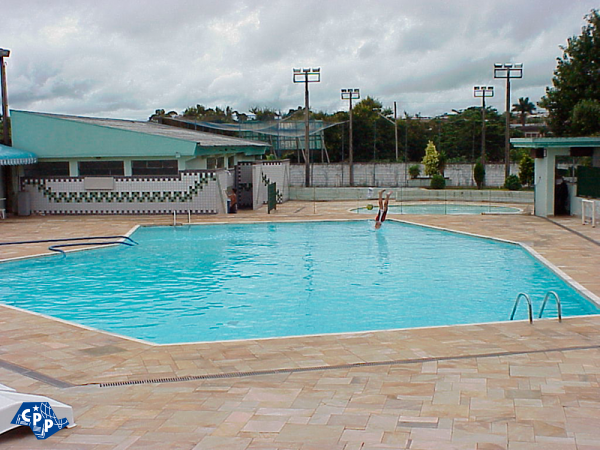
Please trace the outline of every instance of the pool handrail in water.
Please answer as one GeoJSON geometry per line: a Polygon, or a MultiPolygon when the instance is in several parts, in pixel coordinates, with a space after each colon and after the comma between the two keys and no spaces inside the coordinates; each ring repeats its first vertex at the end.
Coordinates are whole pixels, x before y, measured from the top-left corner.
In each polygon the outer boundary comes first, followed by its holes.
{"type": "Polygon", "coordinates": [[[60,253],[64,256],[66,256],[66,252],[60,249],[63,247],[90,246],[119,245],[120,244],[130,246],[138,245],[138,243],[129,236],[93,236],[91,237],[63,238],[57,239],[36,240],[26,241],[4,242],[0,242],[0,246],[9,245],[18,245],[42,243],[63,242],[82,241],[110,239],[123,239],[120,241],[98,242],[80,242],[65,244],[52,245],[48,247],[49,250],[60,253]]]}

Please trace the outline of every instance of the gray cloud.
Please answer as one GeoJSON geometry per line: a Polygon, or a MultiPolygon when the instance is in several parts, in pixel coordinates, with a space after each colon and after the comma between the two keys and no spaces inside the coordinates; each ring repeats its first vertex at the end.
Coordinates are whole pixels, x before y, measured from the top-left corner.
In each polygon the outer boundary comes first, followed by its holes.
{"type": "Polygon", "coordinates": [[[472,97],[472,85],[483,83],[497,86],[497,95],[492,104],[503,111],[503,82],[492,78],[493,62],[517,61],[525,63],[525,77],[513,83],[513,97],[526,96],[537,102],[551,80],[561,46],[569,37],[580,33],[584,15],[596,6],[595,1],[499,0],[483,2],[470,0],[412,2],[408,0],[308,0],[301,2],[286,0],[225,1],[197,0],[145,1],[87,0],[4,0],[3,5],[3,25],[0,29],[0,46],[12,50],[7,67],[11,108],[61,113],[145,119],[157,108],[182,110],[191,105],[230,106],[243,112],[254,106],[266,106],[286,111],[303,103],[303,86],[292,84],[292,67],[322,67],[322,83],[311,86],[311,108],[333,112],[347,107],[339,98],[340,87],[360,87],[363,98],[369,95],[388,105],[397,100],[402,110],[432,115],[477,104],[472,97]]]}

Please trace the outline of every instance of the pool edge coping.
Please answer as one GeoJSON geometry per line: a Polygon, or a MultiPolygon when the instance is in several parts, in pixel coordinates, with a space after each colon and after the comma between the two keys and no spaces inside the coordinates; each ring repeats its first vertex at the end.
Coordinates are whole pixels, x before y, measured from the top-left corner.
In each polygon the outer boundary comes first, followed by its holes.
{"type": "MultiPolygon", "coordinates": [[[[154,347],[190,345],[201,345],[287,339],[295,339],[305,337],[338,336],[385,332],[393,332],[416,329],[426,329],[508,323],[522,321],[501,321],[431,326],[343,332],[268,337],[211,341],[200,341],[160,344],[92,327],[63,319],[24,309],[0,302],[0,305],[21,312],[35,315],[47,319],[117,338],[154,347]]],[[[431,225],[412,222],[408,220],[389,218],[388,221],[401,223],[413,226],[432,229],[466,236],[495,241],[520,247],[545,266],[582,296],[600,308],[600,297],[595,294],[575,280],[528,245],[520,242],[501,238],[488,236],[431,225]]],[[[216,222],[192,223],[179,225],[149,224],[135,224],[124,236],[130,237],[139,228],[200,226],[221,225],[233,225],[279,223],[343,222],[360,222],[372,220],[367,218],[350,218],[348,219],[318,219],[253,221],[230,223],[232,222],[216,222]]],[[[82,251],[108,247],[106,245],[97,247],[77,249],[71,251],[82,251]]],[[[589,314],[587,315],[568,316],[569,318],[599,316],[600,314],[589,314]]],[[[0,264],[8,261],[25,259],[20,257],[9,260],[0,260],[0,264]]],[[[43,254],[25,257],[27,259],[49,255],[43,254]]],[[[552,320],[553,318],[540,319],[539,320],[552,320]]]]}
{"type": "Polygon", "coordinates": [[[545,266],[565,282],[570,285],[580,294],[600,308],[600,297],[585,287],[543,256],[530,246],[524,243],[501,238],[486,236],[478,234],[454,230],[432,225],[425,225],[412,222],[405,220],[390,218],[389,220],[410,224],[416,226],[420,226],[463,235],[515,245],[520,247],[545,266]]]}

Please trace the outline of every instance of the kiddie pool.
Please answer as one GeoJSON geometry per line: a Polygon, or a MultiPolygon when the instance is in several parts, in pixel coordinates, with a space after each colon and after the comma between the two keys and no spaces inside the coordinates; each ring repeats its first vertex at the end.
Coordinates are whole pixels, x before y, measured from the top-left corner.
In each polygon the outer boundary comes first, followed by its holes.
{"type": "MultiPolygon", "coordinates": [[[[411,204],[390,205],[388,209],[388,214],[398,215],[396,214],[435,215],[467,215],[490,214],[518,214],[523,213],[521,209],[514,207],[490,205],[474,204],[442,203],[435,203],[423,202],[425,203],[411,204]]],[[[374,214],[378,211],[377,202],[373,202],[371,210],[367,207],[362,207],[351,210],[360,214],[374,214]]]]}

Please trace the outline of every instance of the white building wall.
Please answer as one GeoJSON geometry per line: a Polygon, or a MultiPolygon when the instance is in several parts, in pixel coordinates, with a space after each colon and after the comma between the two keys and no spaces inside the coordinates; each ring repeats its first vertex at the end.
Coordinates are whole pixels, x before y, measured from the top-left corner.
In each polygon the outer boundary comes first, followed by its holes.
{"type": "Polygon", "coordinates": [[[569,148],[559,149],[561,148],[547,148],[545,157],[541,158],[535,158],[535,178],[534,182],[535,186],[535,215],[545,217],[554,215],[555,181],[556,156],[560,156],[569,155],[569,148]]]}
{"type": "Polygon", "coordinates": [[[179,213],[210,214],[222,213],[225,209],[221,185],[227,182],[225,171],[181,172],[176,176],[101,177],[102,179],[92,177],[52,178],[22,178],[22,190],[29,194],[32,213],[43,214],[163,214],[175,211],[179,213]],[[86,179],[97,183],[86,183],[86,179]]]}

